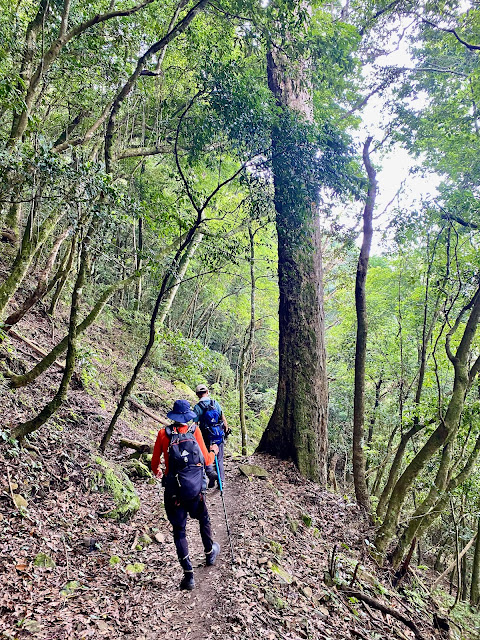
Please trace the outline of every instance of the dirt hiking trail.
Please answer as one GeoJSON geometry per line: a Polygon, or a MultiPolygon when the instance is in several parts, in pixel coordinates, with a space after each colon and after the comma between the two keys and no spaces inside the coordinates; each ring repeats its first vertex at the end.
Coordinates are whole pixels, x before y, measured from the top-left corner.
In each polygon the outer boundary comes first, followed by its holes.
{"type": "MultiPolygon", "coordinates": [[[[91,479],[95,470],[93,442],[98,439],[97,427],[84,416],[86,431],[45,432],[37,438],[34,449],[13,452],[6,447],[0,448],[0,464],[9,470],[10,483],[15,493],[29,495],[27,508],[15,509],[8,484],[4,484],[0,502],[0,570],[2,589],[0,596],[0,627],[4,638],[35,638],[39,640],[96,638],[146,640],[166,638],[170,640],[232,638],[244,639],[357,638],[415,638],[414,634],[401,622],[353,601],[323,580],[334,551],[337,578],[350,580],[358,561],[357,584],[417,621],[424,638],[436,637],[428,623],[431,616],[391,589],[390,574],[376,568],[368,557],[368,525],[356,505],[343,496],[329,493],[300,477],[292,464],[261,455],[239,460],[226,455],[225,499],[236,559],[232,568],[221,497],[218,489],[210,490],[207,498],[215,539],[222,545],[216,566],[206,568],[197,522],[189,519],[187,531],[196,584],[194,592],[181,592],[178,588],[182,573],[176,557],[171,531],[164,511],[159,484],[147,479],[134,480],[141,503],[139,511],[125,524],[104,518],[113,503],[108,494],[97,491],[91,479]],[[263,466],[269,474],[266,479],[241,475],[237,466],[243,461],[263,466]],[[39,565],[38,558],[45,556],[50,560],[39,565]]],[[[107,454],[118,463],[127,458],[125,451],[113,446],[107,454]]]]}

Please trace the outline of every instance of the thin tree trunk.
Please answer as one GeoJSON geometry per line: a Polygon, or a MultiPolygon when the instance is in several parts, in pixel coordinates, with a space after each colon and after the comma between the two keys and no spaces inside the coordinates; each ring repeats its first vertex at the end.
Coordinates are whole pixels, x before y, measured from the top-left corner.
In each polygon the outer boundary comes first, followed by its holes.
{"type": "Polygon", "coordinates": [[[168,293],[164,296],[159,313],[158,321],[159,325],[163,324],[170,310],[179,288],[187,270],[191,259],[194,255],[202,241],[204,236],[205,235],[197,230],[193,236],[188,246],[180,258],[176,272],[170,278],[168,284],[168,293]]]}
{"type": "MultiPolygon", "coordinates": [[[[48,354],[29,371],[22,375],[14,375],[9,377],[9,386],[12,388],[17,388],[28,385],[32,382],[51,366],[55,361],[68,347],[68,336],[65,336],[48,354]]],[[[107,288],[100,297],[90,312],[78,326],[76,331],[77,337],[87,329],[96,319],[103,309],[109,298],[121,287],[126,286],[136,278],[140,274],[136,273],[122,281],[115,283],[107,288]]]]}
{"type": "Polygon", "coordinates": [[[254,335],[255,325],[255,277],[254,268],[255,256],[254,235],[250,225],[249,228],[250,260],[250,321],[245,341],[241,351],[239,367],[239,410],[241,429],[242,451],[242,455],[247,456],[247,427],[245,413],[245,379],[246,359],[251,349],[254,335]]]}
{"type": "Polygon", "coordinates": [[[370,498],[365,475],[366,463],[364,448],[365,382],[365,368],[367,344],[366,282],[373,229],[372,221],[377,189],[376,174],[370,160],[369,151],[372,137],[368,137],[363,147],[363,159],[369,180],[368,193],[363,215],[363,240],[357,267],[355,294],[355,303],[357,319],[357,328],[355,362],[354,401],[353,428],[353,451],[352,455],[353,465],[354,484],[357,503],[369,513],[371,509],[370,498]]]}
{"type": "Polygon", "coordinates": [[[63,215],[62,210],[56,210],[47,217],[39,228],[33,228],[32,214],[30,215],[25,229],[20,247],[10,272],[8,276],[0,287],[0,320],[4,315],[9,302],[25,277],[36,253],[42,246],[54,229],[63,215]]]}
{"type": "Polygon", "coordinates": [[[68,276],[72,268],[77,244],[77,234],[74,233],[65,265],[62,265],[62,269],[57,273],[54,279],[57,281],[57,285],[51,300],[47,314],[53,317],[55,313],[57,303],[68,278],[68,276]]]}
{"type": "Polygon", "coordinates": [[[466,554],[473,544],[475,542],[477,534],[475,533],[459,554],[455,554],[456,556],[452,563],[450,563],[448,567],[443,571],[441,575],[437,577],[431,586],[431,591],[433,591],[439,582],[455,569],[457,565],[457,561],[460,560],[466,554]]]}
{"type": "MultiPolygon", "coordinates": [[[[404,547],[414,535],[420,540],[433,523],[443,512],[447,506],[451,494],[470,477],[474,470],[478,459],[480,455],[480,436],[478,436],[473,449],[463,467],[456,476],[449,479],[448,483],[442,492],[435,491],[436,502],[433,503],[429,502],[431,506],[428,510],[424,508],[424,503],[420,504],[411,518],[407,528],[402,537],[402,542],[404,547]]],[[[451,468],[447,474],[451,476],[451,468]]]]}
{"type": "MultiPolygon", "coordinates": [[[[138,244],[136,256],[135,260],[136,264],[136,271],[141,270],[142,266],[142,255],[144,243],[143,238],[143,218],[140,217],[138,221],[138,244]]],[[[137,312],[140,310],[141,299],[142,293],[142,276],[140,275],[137,282],[136,291],[136,297],[135,308],[137,312]]]]}
{"type": "Polygon", "coordinates": [[[49,255],[44,268],[40,273],[37,279],[37,287],[17,310],[8,316],[4,323],[6,330],[18,323],[38,301],[42,299],[47,292],[48,288],[48,280],[59,250],[63,242],[71,230],[67,228],[56,240],[49,255]]]}
{"type": "Polygon", "coordinates": [[[418,535],[418,531],[422,521],[422,517],[428,513],[433,508],[439,497],[444,491],[448,481],[448,477],[452,456],[452,441],[450,440],[444,448],[442,454],[438,470],[434,481],[427,496],[416,509],[414,515],[410,520],[409,524],[399,540],[397,547],[393,555],[392,563],[395,568],[401,563],[404,553],[409,547],[414,538],[420,539],[418,535]]]}
{"type": "Polygon", "coordinates": [[[36,417],[28,421],[18,425],[12,430],[12,436],[21,441],[27,435],[35,431],[45,424],[48,420],[58,409],[64,401],[67,395],[69,383],[74,371],[76,361],[77,347],[77,320],[80,307],[80,302],[87,269],[89,247],[94,226],[91,222],[83,243],[79,268],[77,277],[72,294],[72,300],[70,312],[67,353],[65,368],[60,385],[54,397],[42,410],[36,417]]]}
{"type": "Polygon", "coordinates": [[[477,535],[472,566],[472,574],[470,592],[470,605],[477,607],[480,601],[480,516],[477,519],[477,535]]]}
{"type": "MultiPolygon", "coordinates": [[[[136,365],[129,381],[125,387],[116,409],[108,427],[102,438],[100,445],[100,450],[104,452],[113,434],[116,425],[143,365],[147,359],[155,342],[157,319],[162,304],[172,278],[170,271],[164,276],[151,316],[149,326],[149,338],[143,353],[136,365]]],[[[188,254],[192,247],[197,245],[198,239],[197,234],[203,237],[203,234],[198,234],[198,228],[203,219],[203,211],[199,211],[196,222],[188,232],[185,240],[179,248],[172,262],[173,265],[180,264],[184,253],[188,254]]],[[[174,285],[178,290],[178,285],[174,285]]]]}
{"type": "Polygon", "coordinates": [[[447,444],[456,431],[464,406],[465,396],[471,382],[472,371],[468,371],[467,365],[473,339],[476,333],[480,316],[480,287],[477,287],[476,293],[471,300],[460,312],[453,326],[447,335],[445,347],[448,357],[454,366],[454,382],[452,392],[445,415],[441,419],[440,423],[420,450],[406,468],[396,483],[391,495],[384,520],[377,533],[375,545],[379,552],[383,553],[393,537],[401,509],[412,485],[426,464],[441,447],[447,444]],[[470,314],[461,339],[455,354],[452,353],[450,345],[451,338],[458,328],[465,312],[470,309],[470,314]]]}
{"type": "MultiPolygon", "coordinates": [[[[186,30],[191,22],[198,13],[204,10],[205,6],[208,4],[208,0],[199,0],[178,23],[174,25],[170,25],[166,35],[147,49],[143,55],[139,58],[135,69],[116,96],[113,102],[106,128],[105,137],[105,168],[107,173],[111,173],[111,165],[113,157],[113,138],[116,119],[120,107],[124,100],[129,94],[135,85],[137,80],[149,59],[157,53],[161,52],[167,47],[169,43],[186,30]]],[[[179,3],[183,5],[183,0],[179,3]]]]}

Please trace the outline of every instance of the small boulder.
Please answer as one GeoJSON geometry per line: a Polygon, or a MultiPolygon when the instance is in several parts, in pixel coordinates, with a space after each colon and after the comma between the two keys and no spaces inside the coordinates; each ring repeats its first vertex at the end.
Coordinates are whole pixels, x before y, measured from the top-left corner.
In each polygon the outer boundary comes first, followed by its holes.
{"type": "Polygon", "coordinates": [[[240,472],[247,477],[251,477],[268,478],[269,474],[265,469],[257,465],[243,464],[238,466],[240,472]]]}

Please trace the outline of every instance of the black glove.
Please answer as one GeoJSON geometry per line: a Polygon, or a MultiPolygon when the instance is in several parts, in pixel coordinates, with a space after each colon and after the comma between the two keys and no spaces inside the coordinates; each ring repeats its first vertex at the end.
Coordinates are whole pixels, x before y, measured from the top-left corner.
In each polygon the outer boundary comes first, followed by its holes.
{"type": "Polygon", "coordinates": [[[232,433],[232,429],[229,427],[225,430],[224,435],[225,439],[227,439],[232,433]]]}

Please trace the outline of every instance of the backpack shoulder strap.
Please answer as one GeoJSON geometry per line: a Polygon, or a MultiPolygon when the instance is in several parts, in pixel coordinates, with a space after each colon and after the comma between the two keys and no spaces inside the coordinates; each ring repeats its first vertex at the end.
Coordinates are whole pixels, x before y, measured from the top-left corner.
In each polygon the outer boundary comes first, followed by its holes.
{"type": "Polygon", "coordinates": [[[165,428],[165,433],[168,438],[171,439],[172,435],[177,432],[174,426],[172,425],[167,425],[165,428]]]}

